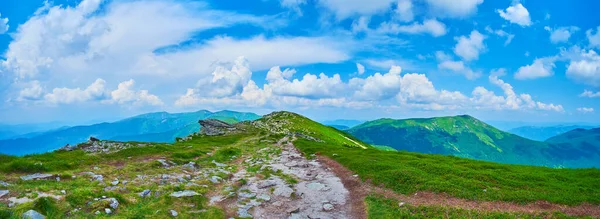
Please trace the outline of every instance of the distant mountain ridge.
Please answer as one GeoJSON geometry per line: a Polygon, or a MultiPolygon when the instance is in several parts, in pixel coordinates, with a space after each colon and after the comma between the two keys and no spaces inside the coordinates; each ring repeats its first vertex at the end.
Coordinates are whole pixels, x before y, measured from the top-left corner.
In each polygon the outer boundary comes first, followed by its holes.
{"type": "Polygon", "coordinates": [[[572,125],[560,125],[556,126],[524,126],[508,130],[508,132],[527,138],[534,140],[540,141],[544,141],[552,137],[577,129],[589,129],[594,128],[594,126],[572,125]]]}
{"type": "Polygon", "coordinates": [[[557,167],[561,166],[570,167],[600,167],[600,161],[589,158],[581,159],[583,151],[578,151],[569,157],[557,156],[563,148],[559,148],[550,143],[535,141],[502,131],[475,118],[467,115],[456,116],[397,120],[391,119],[380,119],[364,123],[346,131],[369,144],[389,146],[395,149],[422,153],[451,155],[468,158],[504,163],[534,165],[557,167]]]}
{"type": "Polygon", "coordinates": [[[257,114],[231,111],[224,111],[212,112],[205,110],[185,113],[174,113],[160,112],[144,114],[109,123],[108,122],[84,126],[77,126],[51,131],[29,138],[24,138],[8,140],[0,140],[0,154],[21,155],[35,153],[41,153],[54,150],[67,144],[74,144],[86,141],[91,136],[101,139],[109,140],[130,141],[161,142],[173,142],[176,137],[183,137],[199,130],[200,126],[197,120],[211,118],[225,121],[231,123],[250,120],[255,120],[262,117],[257,114]]]}

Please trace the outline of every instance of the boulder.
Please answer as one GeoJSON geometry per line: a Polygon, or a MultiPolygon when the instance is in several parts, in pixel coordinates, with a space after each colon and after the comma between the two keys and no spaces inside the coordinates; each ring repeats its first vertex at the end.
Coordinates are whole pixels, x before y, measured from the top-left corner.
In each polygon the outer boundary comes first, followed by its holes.
{"type": "Polygon", "coordinates": [[[213,119],[207,119],[205,120],[199,120],[199,124],[201,125],[200,134],[212,136],[217,135],[221,135],[237,130],[235,126],[232,125],[219,120],[213,119]]]}
{"type": "Polygon", "coordinates": [[[190,197],[200,195],[200,194],[194,191],[188,190],[184,190],[186,191],[181,191],[175,192],[169,195],[172,197],[180,198],[181,197],[190,197]]]}
{"type": "Polygon", "coordinates": [[[174,210],[170,210],[170,213],[172,217],[177,217],[178,216],[178,212],[174,210]]]}
{"type": "Polygon", "coordinates": [[[139,195],[139,196],[143,198],[147,197],[151,194],[151,190],[145,190],[137,194],[139,195]]]}
{"type": "Polygon", "coordinates": [[[33,210],[30,210],[26,212],[21,216],[25,219],[45,219],[46,217],[38,212],[33,210]]]}
{"type": "Polygon", "coordinates": [[[10,184],[3,181],[0,181],[0,186],[2,186],[6,187],[10,186],[10,184]]]}
{"type": "Polygon", "coordinates": [[[36,173],[31,175],[21,176],[20,178],[25,181],[36,180],[45,180],[53,177],[53,175],[51,174],[46,174],[36,173]]]}
{"type": "Polygon", "coordinates": [[[0,198],[1,198],[6,195],[9,194],[9,190],[0,190],[0,198]]]}

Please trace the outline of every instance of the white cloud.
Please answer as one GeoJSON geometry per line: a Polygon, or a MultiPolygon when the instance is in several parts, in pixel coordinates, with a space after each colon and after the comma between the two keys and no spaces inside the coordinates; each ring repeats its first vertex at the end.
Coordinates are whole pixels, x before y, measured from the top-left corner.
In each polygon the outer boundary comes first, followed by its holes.
{"type": "Polygon", "coordinates": [[[600,91],[594,93],[593,91],[585,90],[583,90],[585,91],[578,96],[583,97],[587,97],[591,98],[600,97],[600,91]]]}
{"type": "Polygon", "coordinates": [[[588,107],[579,107],[581,108],[577,108],[577,111],[584,113],[592,113],[594,112],[594,108],[588,107]]]}
{"type": "Polygon", "coordinates": [[[459,36],[461,37],[456,38],[457,42],[456,46],[454,48],[454,53],[459,56],[465,61],[478,60],[479,56],[486,48],[486,47],[483,41],[486,37],[477,31],[473,30],[468,37],[464,36],[459,36]]]}
{"type": "Polygon", "coordinates": [[[455,73],[461,74],[465,76],[467,79],[472,80],[477,78],[481,76],[481,74],[482,73],[473,71],[471,68],[467,67],[463,61],[458,61],[454,60],[448,55],[440,51],[437,51],[435,55],[438,61],[438,69],[445,70],[449,70],[455,73]]]}
{"type": "Polygon", "coordinates": [[[102,79],[97,79],[85,89],[75,88],[54,88],[51,93],[44,94],[44,101],[53,104],[67,104],[83,102],[90,101],[99,101],[103,100],[107,97],[106,92],[105,86],[106,82],[102,79]]]}
{"type": "Polygon", "coordinates": [[[133,79],[119,83],[118,88],[110,93],[111,98],[110,101],[120,104],[147,105],[163,105],[163,103],[157,96],[150,94],[147,90],[143,90],[135,91],[130,89],[134,84],[134,80],[133,79]]]}
{"type": "Polygon", "coordinates": [[[397,95],[397,99],[402,103],[420,105],[428,109],[438,110],[460,108],[468,98],[458,91],[437,90],[429,79],[423,74],[410,73],[412,74],[405,74],[402,78],[400,87],[401,87],[400,93],[397,95]]]}
{"type": "Polygon", "coordinates": [[[34,100],[38,100],[42,98],[43,93],[43,89],[40,84],[40,82],[36,80],[29,83],[28,82],[28,87],[25,88],[20,91],[17,100],[19,101],[34,100]]]}
{"type": "MultiPolygon", "coordinates": [[[[335,74],[332,78],[323,73],[319,74],[321,75],[305,74],[301,80],[296,79],[292,80],[287,80],[282,76],[271,78],[277,78],[268,81],[269,88],[272,89],[273,93],[280,96],[291,96],[312,99],[335,97],[345,88],[345,84],[341,81],[340,74],[335,74]]],[[[279,67],[274,67],[269,71],[268,75],[279,75],[283,74],[279,67]]]]}
{"type": "Polygon", "coordinates": [[[400,75],[402,70],[400,66],[392,66],[388,73],[382,74],[378,72],[364,79],[360,78],[354,78],[350,79],[349,84],[350,87],[354,88],[354,92],[353,96],[359,100],[365,100],[369,101],[384,100],[391,98],[399,93],[401,84],[402,76],[400,75]]]}
{"type": "Polygon", "coordinates": [[[373,0],[369,1],[357,0],[318,0],[319,4],[325,8],[333,12],[338,20],[342,20],[355,15],[371,15],[380,12],[384,11],[389,10],[392,4],[396,0],[373,0]]]}
{"type": "Polygon", "coordinates": [[[2,18],[1,13],[0,15],[0,35],[6,33],[9,29],[9,24],[8,26],[9,19],[7,18],[2,18]]]}
{"type": "Polygon", "coordinates": [[[532,64],[520,67],[514,75],[515,79],[524,80],[534,79],[552,76],[554,74],[553,69],[555,66],[554,62],[556,58],[552,57],[542,58],[535,59],[532,64]]]}
{"type": "Polygon", "coordinates": [[[595,34],[593,28],[586,31],[586,35],[590,46],[593,47],[600,48],[600,26],[598,26],[595,31],[595,34]]]}
{"type": "Polygon", "coordinates": [[[396,8],[394,12],[394,18],[404,22],[408,22],[413,20],[414,19],[413,8],[412,0],[398,0],[396,4],[396,8]]]}
{"type": "Polygon", "coordinates": [[[362,16],[352,22],[352,32],[355,33],[359,32],[370,31],[369,27],[368,26],[370,21],[370,17],[366,16],[362,16]]]}
{"type": "Polygon", "coordinates": [[[362,64],[358,63],[356,63],[357,71],[358,74],[361,75],[365,72],[365,68],[362,64]]]}
{"type": "Polygon", "coordinates": [[[436,16],[459,17],[464,17],[469,16],[473,14],[477,11],[477,6],[484,2],[482,0],[426,0],[432,10],[432,14],[435,14],[436,16]]]}
{"type": "Polygon", "coordinates": [[[297,13],[298,15],[302,16],[302,11],[300,7],[300,6],[305,4],[308,2],[305,0],[280,0],[280,3],[282,7],[291,9],[297,13]]]}
{"type": "Polygon", "coordinates": [[[401,33],[408,34],[429,34],[435,37],[443,36],[447,33],[446,26],[442,23],[434,19],[427,19],[421,23],[415,22],[409,25],[401,25],[397,23],[393,22],[384,22],[375,30],[380,33],[397,34],[401,33]]]}
{"type": "Polygon", "coordinates": [[[550,38],[551,42],[557,44],[555,43],[567,42],[572,34],[575,32],[579,30],[579,28],[575,26],[564,27],[560,27],[555,29],[553,29],[545,25],[544,29],[550,32],[550,38]]]}
{"type": "Polygon", "coordinates": [[[495,30],[488,26],[486,26],[485,30],[489,33],[493,34],[499,37],[503,37],[506,38],[505,43],[504,41],[504,46],[506,46],[510,44],[515,36],[514,34],[510,34],[501,29],[495,30]]]}
{"type": "Polygon", "coordinates": [[[513,23],[517,24],[521,26],[529,26],[532,24],[528,10],[520,3],[518,3],[511,6],[510,6],[505,10],[501,10],[499,9],[495,11],[503,18],[511,23],[513,23]]]}
{"type": "Polygon", "coordinates": [[[600,56],[593,50],[579,50],[576,48],[571,50],[575,53],[573,54],[569,63],[567,67],[566,75],[571,78],[577,81],[593,86],[600,87],[600,56]]]}

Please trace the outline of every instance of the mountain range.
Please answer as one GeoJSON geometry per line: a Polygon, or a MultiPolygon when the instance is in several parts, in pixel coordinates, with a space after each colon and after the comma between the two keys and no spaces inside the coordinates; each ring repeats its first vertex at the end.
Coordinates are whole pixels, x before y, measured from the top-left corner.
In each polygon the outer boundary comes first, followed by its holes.
{"type": "Polygon", "coordinates": [[[538,141],[544,141],[552,137],[577,129],[589,129],[594,128],[594,126],[580,125],[559,125],[557,126],[524,126],[516,128],[511,129],[506,132],[508,132],[527,138],[538,141]]]}
{"type": "Polygon", "coordinates": [[[118,121],[110,123],[102,123],[91,125],[67,127],[41,133],[39,133],[31,137],[5,140],[0,140],[0,154],[21,155],[36,153],[41,153],[57,149],[67,144],[76,144],[86,141],[90,137],[94,137],[106,140],[131,141],[158,142],[173,142],[176,137],[184,137],[199,130],[200,126],[197,120],[210,118],[221,120],[230,123],[235,123],[241,121],[254,120],[260,118],[258,114],[229,111],[212,112],[205,110],[186,113],[172,113],[162,112],[143,114],[118,121]]]}
{"type": "Polygon", "coordinates": [[[588,136],[583,129],[577,129],[581,133],[581,144],[567,144],[574,139],[569,135],[556,139],[564,139],[560,141],[551,139],[547,142],[535,141],[502,131],[475,118],[467,115],[460,116],[442,117],[420,119],[404,119],[400,120],[388,119],[381,119],[363,123],[346,131],[364,142],[376,145],[388,146],[397,150],[433,154],[451,155],[460,157],[497,162],[503,163],[546,166],[553,167],[600,167],[600,156],[588,152],[600,150],[600,144],[588,142],[596,138],[583,136],[588,136]]]}

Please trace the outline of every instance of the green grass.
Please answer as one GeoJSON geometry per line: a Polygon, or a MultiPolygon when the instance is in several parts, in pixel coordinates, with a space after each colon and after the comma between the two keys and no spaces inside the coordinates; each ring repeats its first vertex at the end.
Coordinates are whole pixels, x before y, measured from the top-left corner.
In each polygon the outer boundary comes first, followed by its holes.
{"type": "Polygon", "coordinates": [[[548,213],[534,215],[530,214],[518,213],[490,212],[475,210],[469,210],[453,208],[433,206],[432,207],[403,205],[402,207],[399,207],[399,202],[395,200],[387,199],[375,196],[368,196],[365,201],[366,201],[368,214],[368,218],[375,219],[402,218],[471,218],[509,218],[522,219],[565,218],[575,218],[559,213],[550,214],[548,213]]]}

